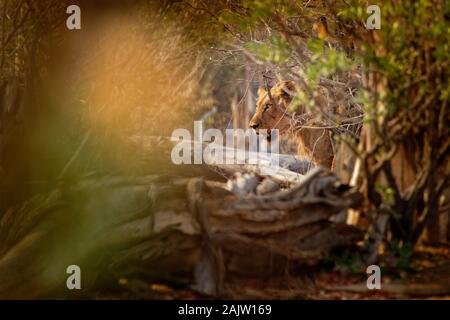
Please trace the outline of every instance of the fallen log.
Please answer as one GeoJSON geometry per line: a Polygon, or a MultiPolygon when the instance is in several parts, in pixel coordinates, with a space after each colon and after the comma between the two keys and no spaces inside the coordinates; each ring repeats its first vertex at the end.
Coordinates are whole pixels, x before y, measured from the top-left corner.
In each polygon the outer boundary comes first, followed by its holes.
{"type": "MultiPolygon", "coordinates": [[[[56,298],[77,296],[117,286],[123,278],[139,279],[149,282],[165,282],[186,285],[204,294],[219,296],[229,295],[227,284],[240,277],[265,279],[320,262],[334,249],[354,243],[361,235],[352,227],[332,222],[329,218],[341,211],[359,204],[361,195],[341,183],[327,171],[317,168],[301,178],[301,182],[289,187],[280,186],[260,194],[254,190],[239,194],[222,179],[211,180],[211,166],[197,166],[195,172],[185,165],[185,173],[181,175],[158,174],[139,177],[89,177],[74,183],[61,184],[58,188],[46,194],[37,195],[24,203],[9,209],[0,219],[0,298],[56,298]],[[82,290],[68,290],[65,282],[69,276],[66,272],[69,265],[79,266],[82,274],[82,290]],[[208,179],[196,176],[203,171],[208,179]]],[[[271,178],[253,174],[258,180],[256,187],[271,178]]],[[[240,177],[234,177],[231,184],[240,177]]]]}

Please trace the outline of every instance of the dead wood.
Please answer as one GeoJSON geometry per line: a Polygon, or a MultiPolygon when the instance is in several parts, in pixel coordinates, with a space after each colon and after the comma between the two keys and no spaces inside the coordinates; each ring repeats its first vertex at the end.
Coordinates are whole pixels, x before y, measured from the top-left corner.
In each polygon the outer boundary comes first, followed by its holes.
{"type": "MultiPolygon", "coordinates": [[[[212,167],[198,166],[196,171],[190,171],[189,166],[184,166],[189,173],[179,176],[158,174],[141,177],[118,177],[86,178],[72,184],[63,184],[51,192],[36,196],[22,204],[8,210],[0,219],[0,298],[33,298],[64,297],[76,294],[66,288],[66,268],[73,264],[80,266],[82,273],[82,292],[87,293],[99,288],[118,286],[120,278],[134,278],[152,281],[186,284],[207,295],[227,295],[226,283],[235,277],[266,278],[307,265],[317,264],[335,248],[350,245],[360,236],[353,227],[333,223],[328,219],[341,211],[359,205],[360,195],[339,182],[333,175],[319,168],[302,177],[302,181],[289,188],[282,186],[262,195],[252,191],[238,195],[229,190],[229,185],[219,180],[210,180],[196,176],[200,171],[210,172],[212,167]]],[[[271,178],[256,176],[259,182],[271,178]]]]}

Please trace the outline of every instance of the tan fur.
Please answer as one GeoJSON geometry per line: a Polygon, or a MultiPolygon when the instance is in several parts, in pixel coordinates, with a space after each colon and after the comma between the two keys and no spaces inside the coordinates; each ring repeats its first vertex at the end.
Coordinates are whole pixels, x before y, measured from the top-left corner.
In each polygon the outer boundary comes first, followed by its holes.
{"type": "MultiPolygon", "coordinates": [[[[293,128],[289,110],[289,106],[296,91],[295,83],[292,81],[284,81],[279,83],[270,90],[273,102],[271,100],[267,91],[263,88],[258,89],[258,99],[256,105],[256,111],[249,123],[249,127],[253,128],[257,131],[261,129],[271,130],[272,129],[278,129],[281,135],[292,135],[298,144],[298,155],[309,158],[316,164],[328,168],[332,167],[334,156],[331,133],[328,129],[293,128]]],[[[299,116],[306,115],[306,111],[304,107],[300,106],[296,113],[299,116]]],[[[312,120],[304,125],[314,127],[314,122],[312,120]]]]}

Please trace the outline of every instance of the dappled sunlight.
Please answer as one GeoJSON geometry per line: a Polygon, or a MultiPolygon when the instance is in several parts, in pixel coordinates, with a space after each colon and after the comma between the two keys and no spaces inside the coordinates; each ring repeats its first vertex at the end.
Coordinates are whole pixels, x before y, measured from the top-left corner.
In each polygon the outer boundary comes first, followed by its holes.
{"type": "Polygon", "coordinates": [[[132,16],[120,20],[112,19],[90,36],[100,39],[94,49],[90,51],[83,62],[80,77],[80,86],[84,92],[83,100],[86,104],[86,120],[96,129],[103,127],[129,135],[138,134],[168,135],[172,129],[194,116],[197,107],[196,102],[203,93],[200,86],[201,74],[199,57],[185,52],[187,44],[183,42],[182,35],[174,33],[170,27],[163,29],[158,21],[153,21],[148,24],[139,23],[139,19],[132,16]]]}

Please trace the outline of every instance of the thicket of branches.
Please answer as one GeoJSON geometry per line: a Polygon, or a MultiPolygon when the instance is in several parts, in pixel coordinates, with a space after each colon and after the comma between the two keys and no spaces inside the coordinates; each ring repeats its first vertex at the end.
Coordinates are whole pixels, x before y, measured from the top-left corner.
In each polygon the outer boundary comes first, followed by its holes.
{"type": "MultiPolygon", "coordinates": [[[[373,224],[389,220],[391,237],[402,242],[416,243],[427,225],[430,240],[437,240],[439,232],[439,215],[449,209],[445,191],[449,187],[450,124],[448,69],[449,64],[448,45],[449,40],[448,27],[450,8],[445,1],[406,3],[399,1],[386,1],[381,4],[381,30],[369,30],[365,27],[367,2],[363,1],[262,1],[220,1],[212,5],[202,1],[186,1],[198,11],[210,12],[212,20],[223,27],[230,37],[223,50],[224,59],[241,54],[267,78],[292,78],[301,86],[291,111],[295,111],[298,104],[304,104],[322,114],[323,125],[330,127],[343,127],[342,120],[325,113],[316,90],[318,85],[328,86],[339,106],[339,95],[344,98],[344,104],[353,114],[346,113],[347,118],[359,117],[358,111],[364,111],[364,125],[362,139],[343,139],[360,161],[359,177],[368,205],[362,210],[373,224]]],[[[382,223],[382,233],[386,232],[386,224],[382,223]]]]}
{"type": "Polygon", "coordinates": [[[192,36],[196,23],[191,16],[176,15],[173,11],[168,12],[166,4],[156,1],[137,1],[130,3],[119,1],[77,1],[82,9],[82,30],[69,31],[66,27],[66,7],[73,2],[48,0],[44,1],[6,0],[0,4],[1,21],[0,26],[1,43],[0,62],[0,150],[1,208],[3,209],[36,193],[53,187],[60,181],[76,179],[91,172],[110,173],[140,173],[140,152],[128,148],[127,140],[130,136],[167,135],[176,127],[190,127],[195,116],[212,107],[212,101],[205,66],[204,42],[192,36]]]}

